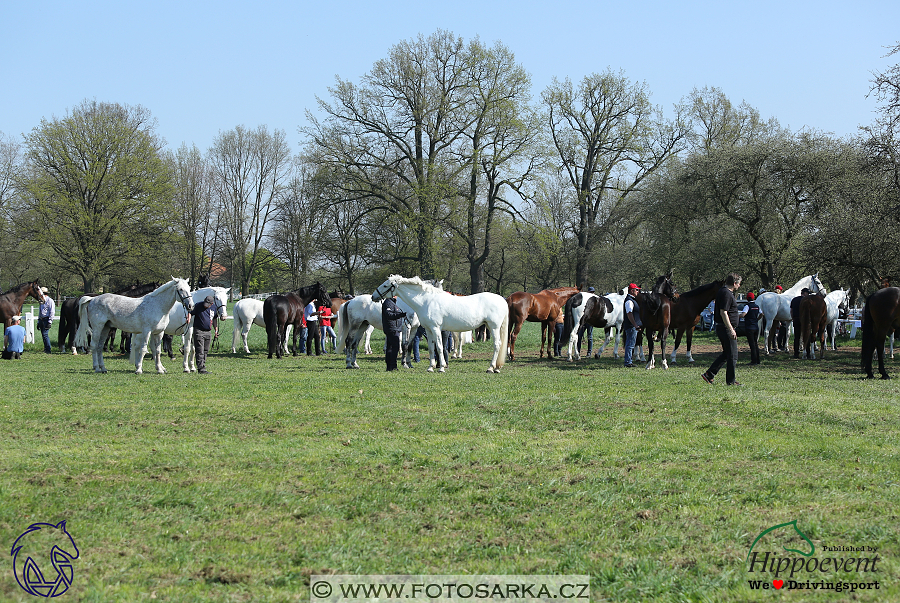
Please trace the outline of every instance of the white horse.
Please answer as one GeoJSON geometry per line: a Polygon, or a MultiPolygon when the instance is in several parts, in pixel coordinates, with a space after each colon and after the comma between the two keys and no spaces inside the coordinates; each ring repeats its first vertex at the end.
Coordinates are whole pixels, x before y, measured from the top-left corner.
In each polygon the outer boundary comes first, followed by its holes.
{"type": "Polygon", "coordinates": [[[377,288],[371,298],[376,301],[385,298],[394,293],[414,310],[428,334],[431,365],[427,371],[433,372],[436,365],[441,373],[445,371],[442,342],[440,336],[441,329],[456,332],[475,329],[486,323],[490,327],[494,345],[494,354],[487,372],[498,372],[505,362],[507,352],[509,312],[506,299],[497,294],[486,292],[465,296],[453,296],[417,277],[407,278],[397,275],[392,275],[377,288]]]}
{"type": "Polygon", "coordinates": [[[848,292],[841,288],[826,295],[825,300],[827,310],[826,327],[826,349],[828,346],[828,335],[830,331],[832,351],[836,350],[835,341],[837,322],[840,316],[842,310],[846,312],[849,306],[848,292]]]}
{"type": "MultiPolygon", "coordinates": [[[[625,316],[624,313],[624,302],[627,295],[627,291],[623,289],[618,292],[604,295],[612,304],[613,309],[609,316],[609,326],[605,328],[605,339],[603,343],[594,354],[594,358],[600,358],[610,341],[614,341],[613,358],[619,358],[618,350],[625,316]],[[615,336],[611,335],[615,329],[615,336]]],[[[642,355],[641,360],[645,360],[642,355]]]]}
{"type": "Polygon", "coordinates": [[[808,288],[811,293],[824,292],[825,290],[817,274],[801,278],[794,286],[780,294],[772,292],[766,292],[760,295],[756,300],[761,312],[765,318],[765,325],[761,334],[763,338],[765,353],[769,355],[768,338],[774,320],[785,321],[791,321],[790,302],[799,295],[803,288],[808,288]]]}
{"type": "MultiPolygon", "coordinates": [[[[193,324],[193,318],[183,306],[174,305],[169,313],[169,321],[164,333],[172,336],[181,335],[184,352],[183,357],[183,368],[184,372],[196,371],[195,358],[195,350],[192,342],[193,324]]],[[[226,306],[230,289],[219,287],[207,287],[196,291],[191,294],[194,305],[203,302],[208,295],[214,297],[214,309],[221,321],[227,320],[227,313],[226,306]]],[[[135,346],[132,346],[132,356],[135,352],[135,346]]]]}
{"type": "Polygon", "coordinates": [[[160,359],[160,344],[163,333],[169,322],[169,313],[179,300],[188,311],[194,308],[188,283],[183,279],[175,278],[141,298],[131,298],[113,294],[105,294],[81,302],[79,311],[80,323],[76,336],[76,346],[88,348],[88,336],[92,336],[93,367],[95,372],[107,373],[103,359],[103,344],[111,327],[138,334],[131,347],[137,375],[142,373],[142,363],[149,342],[158,373],[166,373],[160,359]]]}
{"type": "MultiPolygon", "coordinates": [[[[263,313],[264,301],[251,298],[245,298],[238,301],[232,309],[234,323],[233,328],[233,332],[232,353],[236,353],[238,345],[238,336],[241,338],[245,352],[249,354],[248,335],[251,326],[255,324],[265,329],[265,323],[263,313]]],[[[289,349],[289,342],[291,338],[292,325],[288,325],[284,342],[284,353],[288,355],[289,349]]]]}
{"type": "MultiPolygon", "coordinates": [[[[360,368],[356,360],[360,341],[365,335],[367,355],[371,353],[369,338],[375,328],[383,331],[382,314],[382,304],[374,302],[371,295],[365,295],[357,296],[341,305],[338,316],[337,346],[336,353],[346,352],[346,368],[360,368]]],[[[402,366],[412,369],[409,346],[414,335],[419,326],[419,321],[413,309],[402,300],[398,300],[397,306],[408,315],[401,333],[401,340],[402,366]]]]}

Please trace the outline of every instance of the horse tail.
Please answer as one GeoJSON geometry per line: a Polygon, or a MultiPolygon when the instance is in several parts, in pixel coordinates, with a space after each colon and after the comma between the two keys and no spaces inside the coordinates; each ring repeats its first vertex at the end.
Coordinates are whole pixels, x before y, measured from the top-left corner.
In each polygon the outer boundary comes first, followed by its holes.
{"type": "Polygon", "coordinates": [[[336,338],[337,336],[337,346],[335,353],[340,354],[344,352],[346,343],[345,344],[345,339],[348,334],[349,319],[347,307],[348,303],[345,303],[340,306],[338,313],[337,328],[336,338]]]}
{"type": "Polygon", "coordinates": [[[82,297],[79,301],[78,313],[80,322],[75,338],[75,346],[87,349],[90,347],[90,341],[89,339],[92,335],[89,318],[88,304],[92,298],[88,297],[82,297]]]}
{"type": "Polygon", "coordinates": [[[874,321],[870,313],[870,306],[872,295],[867,298],[862,314],[862,368],[871,373],[872,361],[876,346],[874,325],[874,321]]]}
{"type": "Polygon", "coordinates": [[[509,336],[509,325],[510,321],[509,317],[509,313],[507,310],[504,314],[500,329],[500,349],[495,367],[495,369],[501,368],[505,363],[507,355],[509,336]]]}
{"type": "Polygon", "coordinates": [[[268,349],[268,357],[271,358],[273,354],[278,353],[279,335],[278,331],[277,308],[276,309],[270,297],[264,301],[263,310],[264,321],[266,326],[268,349]]]}
{"type": "Polygon", "coordinates": [[[239,336],[242,330],[243,324],[243,312],[235,311],[238,308],[232,309],[233,315],[233,332],[232,349],[236,352],[238,348],[239,336]]]}
{"type": "Polygon", "coordinates": [[[74,326],[69,324],[69,315],[64,306],[64,304],[60,304],[60,322],[58,332],[58,346],[61,350],[65,350],[66,340],[68,336],[70,328],[74,326]]]}
{"type": "Polygon", "coordinates": [[[564,305],[564,328],[561,343],[562,346],[567,346],[571,337],[573,331],[575,327],[573,313],[574,301],[576,297],[581,297],[579,293],[569,298],[564,305]]]}

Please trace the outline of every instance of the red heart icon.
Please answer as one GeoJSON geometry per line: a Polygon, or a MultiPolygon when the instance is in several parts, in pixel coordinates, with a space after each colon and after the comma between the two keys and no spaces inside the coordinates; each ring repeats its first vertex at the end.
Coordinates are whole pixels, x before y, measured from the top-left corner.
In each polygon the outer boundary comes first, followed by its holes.
{"type": "Polygon", "coordinates": [[[780,589],[783,587],[784,581],[782,580],[773,580],[773,584],[776,589],[780,589]]]}

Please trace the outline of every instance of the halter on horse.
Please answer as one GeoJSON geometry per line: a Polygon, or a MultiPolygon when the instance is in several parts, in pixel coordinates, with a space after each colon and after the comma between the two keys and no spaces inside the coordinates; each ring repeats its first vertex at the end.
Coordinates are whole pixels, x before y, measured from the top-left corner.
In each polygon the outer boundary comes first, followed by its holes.
{"type": "MultiPolygon", "coordinates": [[[[649,356],[649,361],[645,368],[649,370],[655,368],[655,361],[653,353],[654,343],[654,333],[659,332],[660,345],[663,369],[668,369],[665,354],[665,346],[671,321],[672,309],[676,292],[675,286],[672,280],[672,270],[666,275],[660,276],[649,293],[638,292],[635,298],[640,309],[641,321],[648,340],[649,356]]],[[[637,345],[641,345],[639,333],[637,345]]]]}
{"type": "Polygon", "coordinates": [[[555,323],[562,305],[580,290],[575,287],[562,287],[543,290],[535,294],[524,292],[516,292],[506,298],[509,315],[509,359],[514,361],[514,349],[517,338],[525,321],[541,323],[541,345],[539,357],[543,358],[545,339],[547,344],[547,358],[552,358],[551,340],[553,332],[553,324],[555,323]]]}
{"type": "Polygon", "coordinates": [[[323,300],[329,299],[327,292],[318,281],[313,285],[302,287],[295,291],[280,295],[274,295],[267,298],[263,303],[263,311],[267,334],[268,346],[268,358],[272,358],[274,353],[279,360],[283,355],[282,349],[286,338],[286,330],[288,325],[294,326],[292,339],[294,356],[298,355],[296,339],[301,327],[305,307],[314,299],[323,300]]]}

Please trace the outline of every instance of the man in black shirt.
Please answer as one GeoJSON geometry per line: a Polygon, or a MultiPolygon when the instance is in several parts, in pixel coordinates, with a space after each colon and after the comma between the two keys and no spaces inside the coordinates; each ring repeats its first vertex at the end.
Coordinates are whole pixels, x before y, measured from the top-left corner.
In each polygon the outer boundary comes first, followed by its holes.
{"type": "Polygon", "coordinates": [[[196,304],[191,313],[194,317],[193,326],[193,343],[195,352],[197,369],[199,374],[208,374],[206,367],[206,360],[211,341],[212,316],[214,311],[215,299],[211,296],[207,296],[203,302],[196,304]]]}
{"type": "Polygon", "coordinates": [[[743,277],[731,272],[727,277],[723,286],[718,293],[715,300],[714,315],[716,333],[722,345],[723,351],[715,360],[709,369],[700,375],[703,380],[711,384],[722,365],[726,365],[726,385],[741,385],[736,380],[736,366],[738,355],[737,337],[736,328],[738,324],[739,314],[734,293],[739,288],[743,277]]]}
{"type": "Polygon", "coordinates": [[[384,299],[382,306],[382,318],[383,328],[386,338],[385,358],[387,371],[392,371],[397,370],[397,358],[400,347],[400,333],[403,326],[403,320],[407,317],[406,313],[398,308],[395,302],[396,296],[384,299]]]}

